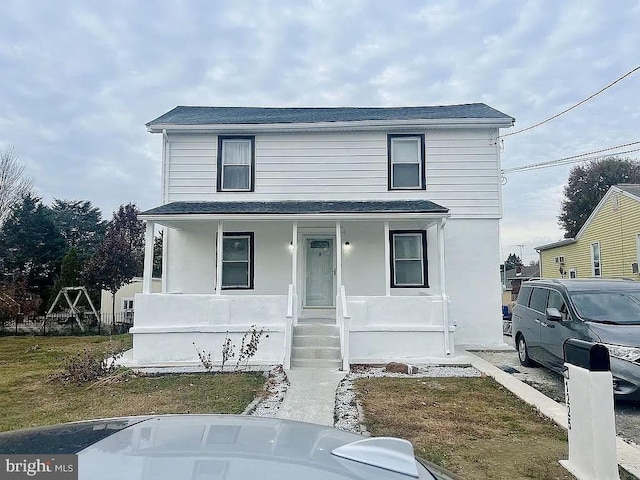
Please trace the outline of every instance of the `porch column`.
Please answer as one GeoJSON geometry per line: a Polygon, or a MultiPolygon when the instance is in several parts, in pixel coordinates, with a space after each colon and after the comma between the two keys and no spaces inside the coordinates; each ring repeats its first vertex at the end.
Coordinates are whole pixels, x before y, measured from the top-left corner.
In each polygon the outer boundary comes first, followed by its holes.
{"type": "Polygon", "coordinates": [[[389,226],[389,222],[384,220],[384,242],[385,264],[385,293],[388,298],[391,294],[391,256],[390,247],[389,226]]]}
{"type": "Polygon", "coordinates": [[[438,244],[438,259],[440,282],[440,286],[443,309],[444,339],[444,344],[446,356],[451,354],[450,345],[450,341],[448,305],[448,297],[446,293],[445,258],[445,233],[444,229],[446,222],[446,218],[443,218],[437,222],[438,244]]]}
{"type": "Polygon", "coordinates": [[[222,277],[222,266],[223,244],[223,222],[221,219],[218,223],[216,242],[216,295],[221,295],[222,277]]]}
{"type": "Polygon", "coordinates": [[[144,264],[143,271],[143,294],[150,294],[152,290],[153,261],[154,239],[154,222],[150,221],[146,221],[145,240],[144,264]]]}
{"type": "Polygon", "coordinates": [[[297,290],[297,267],[298,245],[298,223],[293,221],[292,230],[292,267],[291,282],[294,286],[294,290],[297,290]]]}
{"type": "Polygon", "coordinates": [[[336,294],[339,295],[342,284],[342,246],[341,229],[341,225],[340,221],[336,221],[336,258],[336,294]]]}

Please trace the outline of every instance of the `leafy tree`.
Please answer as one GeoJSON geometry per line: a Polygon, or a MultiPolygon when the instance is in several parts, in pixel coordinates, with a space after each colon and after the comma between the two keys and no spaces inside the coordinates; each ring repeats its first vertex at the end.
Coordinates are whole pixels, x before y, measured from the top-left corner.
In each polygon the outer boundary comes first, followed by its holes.
{"type": "Polygon", "coordinates": [[[56,271],[66,248],[64,240],[53,222],[50,209],[43,205],[40,198],[28,194],[22,197],[22,201],[14,207],[0,231],[0,250],[3,256],[4,268],[9,272],[19,272],[28,276],[31,284],[34,278],[51,278],[56,271]]]}
{"type": "Polygon", "coordinates": [[[523,266],[522,259],[514,253],[510,253],[505,262],[505,264],[506,270],[510,270],[517,267],[518,266],[523,266]]]}
{"type": "Polygon", "coordinates": [[[55,199],[51,207],[54,221],[61,234],[64,238],[69,248],[75,248],[77,255],[81,261],[86,259],[95,253],[102,242],[106,230],[107,222],[102,219],[102,214],[99,208],[92,206],[91,201],[65,200],[55,199]]]}
{"type": "Polygon", "coordinates": [[[560,214],[558,218],[560,226],[565,230],[565,238],[574,238],[582,227],[591,213],[612,185],[623,183],[640,183],[640,162],[628,159],[622,159],[611,157],[602,160],[589,162],[585,165],[576,165],[570,172],[567,184],[564,188],[564,198],[562,202],[560,214]]]}
{"type": "Polygon", "coordinates": [[[152,275],[157,278],[162,275],[162,263],[163,241],[163,231],[160,232],[159,236],[154,237],[153,262],[153,270],[152,275]]]}
{"type": "Polygon", "coordinates": [[[144,257],[145,229],[145,223],[137,218],[140,212],[136,205],[129,203],[130,204],[120,206],[117,212],[114,213],[113,218],[109,224],[108,231],[115,235],[120,236],[125,243],[128,250],[132,253],[136,267],[135,275],[142,276],[144,257]]]}
{"type": "Polygon", "coordinates": [[[32,189],[33,181],[24,175],[24,166],[19,160],[14,150],[11,148],[6,150],[0,151],[0,227],[9,215],[13,206],[21,201],[22,197],[27,194],[31,193],[32,189]]]}
{"type": "Polygon", "coordinates": [[[80,282],[81,265],[76,248],[71,247],[62,259],[60,270],[60,274],[58,278],[55,282],[49,299],[49,306],[52,304],[59,291],[64,287],[78,286],[80,282]]]}
{"type": "Polygon", "coordinates": [[[130,281],[133,277],[142,273],[144,252],[144,235],[145,227],[143,222],[136,219],[139,211],[135,205],[129,204],[120,207],[109,224],[103,241],[97,251],[88,261],[83,273],[84,280],[90,286],[107,290],[112,294],[113,321],[115,324],[115,294],[119,289],[130,281]]]}

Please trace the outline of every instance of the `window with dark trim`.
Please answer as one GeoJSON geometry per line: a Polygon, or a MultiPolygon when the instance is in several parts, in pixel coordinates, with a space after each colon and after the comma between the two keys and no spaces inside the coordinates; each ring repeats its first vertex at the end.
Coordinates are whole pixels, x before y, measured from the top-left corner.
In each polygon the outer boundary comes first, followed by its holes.
{"type": "Polygon", "coordinates": [[[229,232],[223,234],[222,263],[222,281],[221,288],[229,290],[234,289],[253,289],[254,285],[254,236],[253,232],[229,232]]]}
{"type": "Polygon", "coordinates": [[[426,182],[425,171],[425,134],[387,134],[388,146],[388,190],[402,190],[425,189],[426,182]]]}
{"type": "Polygon", "coordinates": [[[426,240],[426,231],[422,230],[398,230],[396,231],[390,231],[391,272],[391,287],[398,288],[424,288],[428,287],[428,270],[426,240]]]}
{"type": "Polygon", "coordinates": [[[217,163],[217,191],[254,191],[255,175],[255,136],[218,136],[217,163]]]}

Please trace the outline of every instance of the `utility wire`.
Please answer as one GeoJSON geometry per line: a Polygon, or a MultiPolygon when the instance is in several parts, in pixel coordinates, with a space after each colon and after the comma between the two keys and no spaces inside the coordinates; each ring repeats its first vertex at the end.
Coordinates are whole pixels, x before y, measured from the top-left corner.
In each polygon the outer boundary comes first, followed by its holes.
{"type": "Polygon", "coordinates": [[[640,151],[640,148],[633,149],[619,152],[611,152],[603,155],[592,157],[590,156],[600,153],[627,147],[640,144],[640,141],[636,141],[621,145],[606,148],[584,153],[559,159],[527,165],[505,169],[501,170],[503,174],[544,168],[554,166],[593,160],[614,155],[625,154],[640,151]]]}
{"type": "Polygon", "coordinates": [[[611,87],[625,78],[631,75],[640,69],[640,65],[633,69],[601,89],[583,100],[564,110],[540,122],[526,128],[517,131],[504,134],[499,136],[499,138],[502,138],[514,135],[533,129],[546,123],[570,111],[587,102],[598,95],[611,87]]]}

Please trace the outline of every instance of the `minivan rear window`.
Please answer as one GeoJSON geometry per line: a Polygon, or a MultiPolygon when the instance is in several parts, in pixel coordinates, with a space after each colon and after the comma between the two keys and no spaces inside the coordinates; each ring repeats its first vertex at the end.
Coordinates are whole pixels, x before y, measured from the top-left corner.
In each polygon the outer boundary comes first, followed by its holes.
{"type": "Polygon", "coordinates": [[[534,288],[531,297],[529,304],[530,308],[539,312],[544,312],[546,308],[547,298],[549,290],[541,288],[534,288]]]}
{"type": "Polygon", "coordinates": [[[530,296],[531,294],[531,287],[527,287],[523,286],[521,288],[517,298],[517,304],[521,305],[526,306],[528,305],[530,296]]]}

